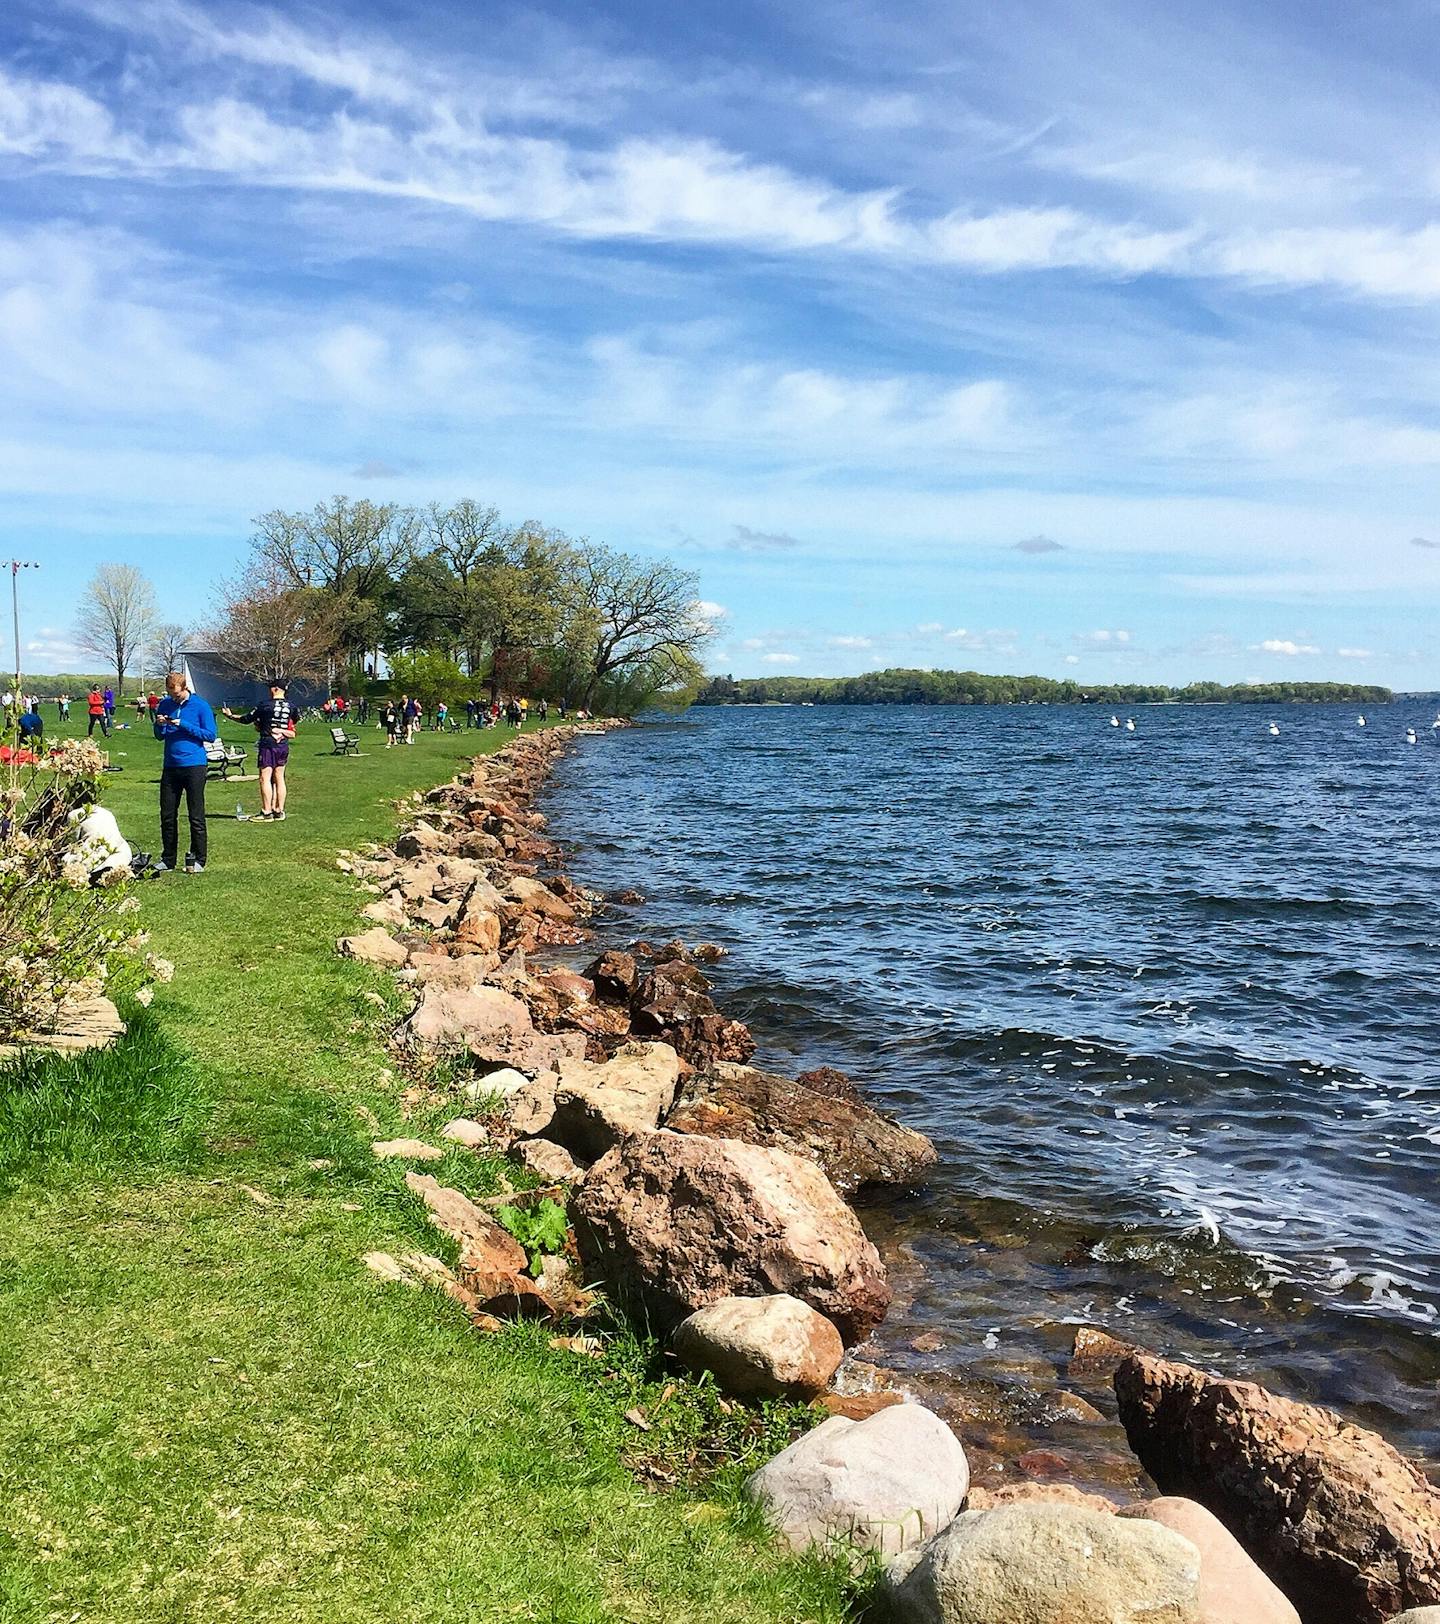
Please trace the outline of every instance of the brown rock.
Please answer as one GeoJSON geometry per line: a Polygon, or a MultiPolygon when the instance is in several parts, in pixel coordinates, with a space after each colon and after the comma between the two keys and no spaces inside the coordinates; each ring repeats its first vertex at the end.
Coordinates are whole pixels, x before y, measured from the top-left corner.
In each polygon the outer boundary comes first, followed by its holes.
{"type": "Polygon", "coordinates": [[[406,923],[406,914],[399,902],[392,897],[386,896],[375,900],[365,906],[361,911],[363,917],[379,925],[395,929],[403,929],[406,923]]]}
{"type": "Polygon", "coordinates": [[[548,1183],[578,1183],[584,1176],[584,1170],[567,1149],[551,1140],[543,1138],[521,1140],[515,1147],[513,1154],[530,1171],[548,1183]]]}
{"type": "Polygon", "coordinates": [[[445,929],[451,922],[454,913],[450,906],[432,898],[413,904],[410,911],[415,920],[433,929],[445,929]]]}
{"type": "Polygon", "coordinates": [[[573,923],[577,916],[575,907],[558,897],[541,882],[518,876],[511,881],[509,892],[526,912],[537,913],[551,920],[564,924],[573,923]]]}
{"type": "Polygon", "coordinates": [[[742,1066],[722,1063],[690,1080],[665,1125],[673,1131],[737,1139],[787,1150],[817,1162],[837,1187],[846,1193],[868,1183],[908,1183],[936,1164],[937,1153],[927,1137],[900,1126],[860,1102],[815,1091],[787,1079],[742,1066]]]}
{"type": "Polygon", "coordinates": [[[906,1402],[905,1395],[894,1391],[882,1391],[851,1393],[832,1392],[823,1393],[814,1403],[831,1415],[837,1415],[855,1421],[861,1421],[883,1409],[906,1402]]]}
{"type": "Polygon", "coordinates": [[[1219,1516],[1296,1605],[1307,1624],[1326,1624],[1343,1616],[1347,1624],[1379,1624],[1404,1607],[1440,1603],[1440,1497],[1420,1471],[1380,1437],[1315,1406],[1285,1400],[1252,1383],[1221,1380],[1184,1365],[1134,1353],[1115,1372],[1115,1391],[1130,1444],[1163,1492],[1195,1498],[1219,1516]]]}
{"type": "Polygon", "coordinates": [[[425,1049],[442,1052],[464,1049],[488,1064],[530,1071],[556,1066],[563,1059],[583,1052],[584,1040],[580,1034],[545,1035],[536,1031],[524,1003],[494,985],[457,987],[431,982],[424,986],[419,1003],[407,1024],[411,1037],[425,1049]]]}
{"type": "Polygon", "coordinates": [[[833,1320],[847,1344],[861,1340],[883,1317],[890,1299],[882,1264],[856,1219],[817,1166],[785,1151],[663,1131],[624,1139],[593,1168],[575,1204],[575,1227],[583,1261],[605,1279],[616,1296],[664,1331],[720,1297],[788,1293],[833,1320]]]}
{"type": "Polygon", "coordinates": [[[632,1028],[637,1036],[651,1037],[669,1043],[690,1063],[698,1067],[710,1065],[718,1061],[743,1061],[753,1054],[755,1047],[753,1037],[742,1023],[727,1019],[718,1012],[712,1000],[706,994],[686,992],[659,996],[645,1004],[639,1004],[639,993],[632,1009],[632,1028]]]}
{"type": "Polygon", "coordinates": [[[858,1085],[845,1073],[834,1067],[821,1066],[797,1073],[796,1081],[814,1092],[857,1102],[861,1097],[858,1085]]]}
{"type": "Polygon", "coordinates": [[[464,954],[455,958],[446,952],[412,953],[409,963],[409,969],[415,981],[424,984],[434,983],[453,987],[470,988],[480,985],[498,961],[493,954],[464,954]]]}
{"type": "Polygon", "coordinates": [[[397,856],[403,859],[419,858],[443,850],[446,845],[446,837],[431,824],[420,821],[398,838],[394,848],[397,856]]]}
{"type": "Polygon", "coordinates": [[[696,965],[685,960],[671,960],[658,965],[640,978],[636,985],[633,997],[637,1005],[649,1004],[659,998],[687,993],[704,994],[711,990],[712,983],[696,965]]]}
{"type": "Polygon", "coordinates": [[[339,952],[344,956],[369,964],[395,968],[404,964],[408,955],[408,949],[379,925],[359,935],[341,938],[337,944],[339,952]]]}
{"type": "Polygon", "coordinates": [[[630,954],[615,950],[609,950],[598,957],[584,973],[594,986],[597,997],[607,1001],[628,1003],[637,981],[637,967],[634,959],[630,954]]]}
{"type": "Polygon", "coordinates": [[[406,1184],[425,1204],[431,1223],[458,1243],[460,1268],[479,1275],[509,1275],[524,1272],[528,1261],[525,1251],[510,1233],[460,1192],[441,1185],[433,1176],[411,1172],[406,1176],[406,1184]]]}
{"type": "Polygon", "coordinates": [[[777,1294],[760,1297],[724,1297],[682,1320],[671,1341],[676,1356],[693,1371],[710,1371],[722,1389],[740,1396],[810,1398],[824,1391],[845,1356],[838,1330],[827,1318],[792,1296],[777,1294]]]}
{"type": "Polygon", "coordinates": [[[1156,1522],[1189,1540],[1200,1552],[1199,1602],[1198,1624],[1300,1624],[1299,1614],[1278,1588],[1269,1580],[1220,1521],[1196,1501],[1177,1497],[1165,1497],[1121,1509],[1119,1516],[1156,1522]]]}
{"type": "Polygon", "coordinates": [[[1068,1369],[1072,1378],[1083,1376],[1109,1381],[1120,1364],[1136,1350],[1133,1346],[1117,1339],[1097,1328],[1082,1326],[1076,1331],[1068,1369]]]}
{"type": "Polygon", "coordinates": [[[547,1136],[562,1144],[585,1161],[596,1159],[629,1134],[654,1130],[675,1099],[680,1073],[679,1057],[670,1046],[659,1043],[629,1043],[602,1065],[576,1059],[560,1063],[552,1118],[546,1129],[547,1136]]]}
{"type": "Polygon", "coordinates": [[[453,936],[454,950],[463,952],[498,953],[501,939],[501,924],[499,916],[490,909],[467,902],[456,924],[453,936]]]}
{"type": "Polygon", "coordinates": [[[1107,1419],[1101,1411],[1082,1396],[1064,1389],[1056,1389],[1046,1395],[1046,1403],[1056,1412],[1058,1418],[1087,1425],[1106,1425],[1107,1419]]]}
{"type": "Polygon", "coordinates": [[[489,1131],[484,1124],[468,1118],[455,1118],[441,1129],[441,1137],[472,1149],[484,1147],[490,1142],[489,1131]]]}

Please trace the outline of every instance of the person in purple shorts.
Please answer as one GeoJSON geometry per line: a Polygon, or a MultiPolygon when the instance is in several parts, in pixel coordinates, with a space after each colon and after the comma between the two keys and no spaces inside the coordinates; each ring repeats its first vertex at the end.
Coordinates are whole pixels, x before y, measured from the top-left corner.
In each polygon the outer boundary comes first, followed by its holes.
{"type": "Polygon", "coordinates": [[[259,820],[282,821],[286,818],[286,770],[290,743],[294,736],[298,719],[298,708],[288,701],[284,683],[270,683],[270,698],[257,704],[251,711],[236,716],[227,706],[221,709],[228,719],[255,725],[258,737],[257,756],[259,773],[261,806],[259,820]]]}

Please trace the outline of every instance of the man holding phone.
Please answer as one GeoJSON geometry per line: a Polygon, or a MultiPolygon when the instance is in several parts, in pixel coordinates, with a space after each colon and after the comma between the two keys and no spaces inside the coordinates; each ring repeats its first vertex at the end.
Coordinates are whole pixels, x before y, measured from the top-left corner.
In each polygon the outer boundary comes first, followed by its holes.
{"type": "Polygon", "coordinates": [[[153,725],[155,737],[163,741],[164,755],[160,785],[161,859],[156,870],[174,870],[177,865],[179,800],[184,795],[191,838],[185,860],[185,873],[203,874],[208,854],[205,802],[207,763],[205,746],[218,737],[214,715],[209,703],[190,691],[183,672],[170,672],[165,679],[166,694],[155,709],[153,725]]]}

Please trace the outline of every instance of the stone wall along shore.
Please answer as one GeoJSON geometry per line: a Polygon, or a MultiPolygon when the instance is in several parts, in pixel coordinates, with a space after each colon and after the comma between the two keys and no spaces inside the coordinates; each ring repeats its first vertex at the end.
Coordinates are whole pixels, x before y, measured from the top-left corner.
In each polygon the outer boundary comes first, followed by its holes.
{"type": "Polygon", "coordinates": [[[412,994],[394,1044],[413,1077],[404,1102],[433,1104],[434,1062],[446,1059],[459,1110],[439,1137],[486,1154],[504,1150],[542,1183],[505,1201],[560,1200],[570,1225],[564,1246],[535,1266],[491,1210],[421,1171],[442,1149],[415,1138],[376,1142],[375,1153],[414,1164],[406,1179],[458,1251],[455,1269],[428,1255],[369,1254],[364,1262],[384,1279],[445,1291],[482,1331],[523,1316],[551,1324],[561,1345],[596,1352],[591,1316],[597,1290],[738,1400],[814,1399],[819,1423],[753,1474],[746,1488],[791,1548],[840,1547],[874,1582],[871,1616],[940,1624],[1380,1624],[1440,1604],[1440,1498],[1418,1469],[1376,1436],[1323,1411],[1082,1333],[1086,1358],[1109,1358],[1126,1434],[1161,1495],[1123,1508],[1060,1483],[974,1488],[962,1443],[937,1415],[893,1390],[858,1401],[832,1389],[846,1353],[884,1319],[890,1296],[883,1263],[846,1198],[865,1186],[919,1183],[936,1159],[928,1140],[870,1108],[847,1078],[828,1071],[793,1080],[754,1067],[751,1033],[716,1007],[706,970],[721,954],[713,945],[594,943],[603,899],[565,876],[535,800],[557,755],[575,740],[622,724],[588,723],[520,737],[409,804],[406,827],[393,845],[339,858],[371,894],[364,929],[338,943],[340,952],[390,970],[412,994]],[[547,960],[592,948],[584,973],[547,960]]]}

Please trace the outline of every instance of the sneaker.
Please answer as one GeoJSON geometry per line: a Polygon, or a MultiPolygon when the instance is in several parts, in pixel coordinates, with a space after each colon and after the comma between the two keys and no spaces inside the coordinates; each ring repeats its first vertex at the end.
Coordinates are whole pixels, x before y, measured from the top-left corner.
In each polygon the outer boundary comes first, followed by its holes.
{"type": "Polygon", "coordinates": [[[286,813],[282,810],[271,813],[271,817],[273,821],[284,821],[286,817],[286,813]]]}
{"type": "Polygon", "coordinates": [[[205,873],[205,865],[198,863],[187,863],[184,872],[188,875],[196,875],[205,873]]]}
{"type": "Polygon", "coordinates": [[[156,861],[151,865],[150,872],[155,873],[165,873],[173,871],[163,860],[156,861]]]}

